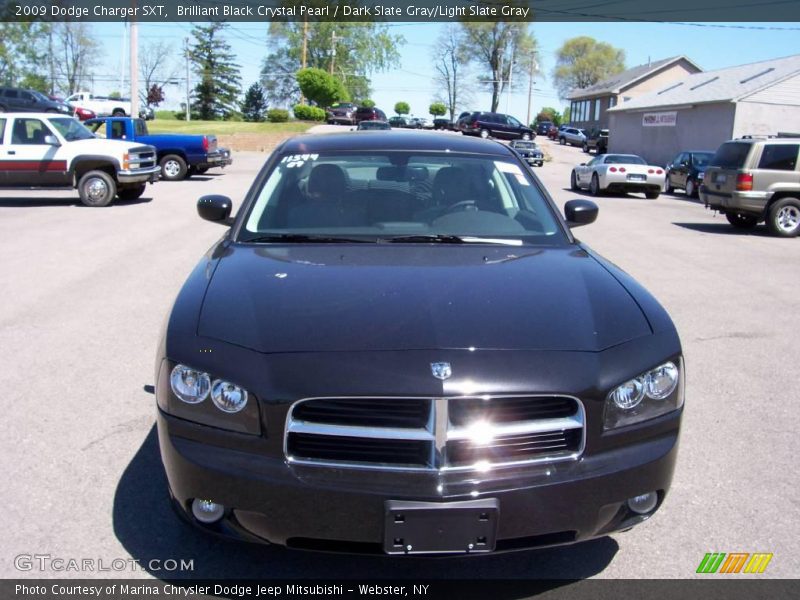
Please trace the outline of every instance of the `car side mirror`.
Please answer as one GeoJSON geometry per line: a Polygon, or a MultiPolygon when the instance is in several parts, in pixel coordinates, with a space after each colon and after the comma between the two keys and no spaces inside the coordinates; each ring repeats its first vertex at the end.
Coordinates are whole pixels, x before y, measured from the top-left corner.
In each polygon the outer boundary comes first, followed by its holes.
{"type": "Polygon", "coordinates": [[[586,166],[586,163],[580,163],[579,167],[580,166],[586,166]]]}
{"type": "Polygon", "coordinates": [[[591,201],[579,199],[567,201],[564,208],[564,211],[567,223],[571,228],[593,223],[597,218],[599,210],[598,205],[591,201]]]}
{"type": "Polygon", "coordinates": [[[229,197],[220,195],[207,195],[201,197],[197,203],[197,210],[200,217],[209,221],[225,225],[230,225],[234,222],[230,217],[232,210],[232,201],[229,197]]]}
{"type": "Polygon", "coordinates": [[[46,135],[44,138],[44,142],[46,145],[55,146],[60,146],[60,144],[57,138],[53,135],[46,135]]]}

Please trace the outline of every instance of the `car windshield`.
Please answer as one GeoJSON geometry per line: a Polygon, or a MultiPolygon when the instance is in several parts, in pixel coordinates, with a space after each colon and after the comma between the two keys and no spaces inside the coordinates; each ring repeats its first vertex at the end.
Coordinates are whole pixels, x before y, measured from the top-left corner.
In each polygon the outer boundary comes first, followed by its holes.
{"type": "Polygon", "coordinates": [[[707,153],[694,153],[692,156],[692,164],[696,167],[707,167],[714,154],[709,152],[707,153]]]}
{"type": "Polygon", "coordinates": [[[442,152],[373,151],[362,153],[293,154],[280,156],[258,191],[238,236],[240,242],[333,242],[338,241],[430,243],[478,243],[563,245],[569,240],[536,182],[510,157],[463,155],[442,152]]]}
{"type": "Polygon", "coordinates": [[[75,119],[66,118],[54,118],[49,120],[52,125],[67,142],[80,140],[91,139],[95,137],[92,132],[75,119]]]}
{"type": "Polygon", "coordinates": [[[646,161],[640,157],[635,155],[606,155],[604,160],[605,164],[630,164],[647,165],[646,161]]]}

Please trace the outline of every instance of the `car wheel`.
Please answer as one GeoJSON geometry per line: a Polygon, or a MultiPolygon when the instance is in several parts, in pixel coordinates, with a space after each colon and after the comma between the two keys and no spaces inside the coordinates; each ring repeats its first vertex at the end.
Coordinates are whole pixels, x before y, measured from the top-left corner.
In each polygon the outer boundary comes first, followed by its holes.
{"type": "Polygon", "coordinates": [[[529,141],[531,139],[531,135],[528,133],[523,133],[521,139],[525,141],[529,141]]]}
{"type": "Polygon", "coordinates": [[[593,196],[599,196],[601,191],[599,181],[598,174],[594,173],[591,180],[590,185],[590,191],[593,196]]]}
{"type": "Polygon", "coordinates": [[[114,180],[108,173],[98,170],[92,170],[84,174],[80,179],[78,185],[78,190],[81,201],[84,205],[92,207],[104,207],[111,203],[117,193],[116,184],[114,180]]]}
{"type": "Polygon", "coordinates": [[[758,223],[758,218],[753,216],[736,213],[726,213],[726,218],[731,225],[739,229],[753,229],[758,223]]]}
{"type": "Polygon", "coordinates": [[[560,137],[559,140],[559,144],[561,145],[565,145],[566,143],[566,141],[564,137],[560,137]]]}
{"type": "Polygon", "coordinates": [[[697,188],[693,179],[688,179],[686,185],[685,192],[687,197],[693,198],[697,197],[697,188]]]}
{"type": "Polygon", "coordinates": [[[767,223],[768,228],[771,233],[780,237],[794,237],[800,234],[800,200],[793,198],[782,198],[774,203],[769,209],[767,223]]]}
{"type": "Polygon", "coordinates": [[[489,131],[485,129],[481,129],[479,134],[481,138],[486,139],[489,137],[489,131]]]}
{"type": "Polygon", "coordinates": [[[168,181],[177,181],[182,180],[187,176],[188,170],[186,163],[179,155],[165,155],[161,160],[160,165],[162,170],[161,174],[161,178],[168,181]]]}
{"type": "Polygon", "coordinates": [[[648,199],[656,199],[659,197],[660,193],[658,190],[654,191],[645,192],[645,197],[648,199]]]}
{"type": "Polygon", "coordinates": [[[578,191],[579,189],[577,178],[575,171],[571,171],[570,182],[570,187],[572,191],[578,191]]]}
{"type": "Polygon", "coordinates": [[[126,188],[118,191],[118,196],[120,200],[133,200],[137,199],[142,196],[142,195],[146,189],[146,184],[142,184],[138,187],[126,188]]]}
{"type": "Polygon", "coordinates": [[[117,117],[123,117],[126,115],[125,114],[124,110],[117,108],[112,111],[112,116],[117,117]]]}
{"type": "Polygon", "coordinates": [[[585,142],[582,146],[582,149],[584,153],[589,153],[589,149],[587,144],[585,142]]]}
{"type": "Polygon", "coordinates": [[[675,189],[671,183],[671,179],[668,175],[665,180],[665,192],[668,194],[673,194],[675,189]]]}

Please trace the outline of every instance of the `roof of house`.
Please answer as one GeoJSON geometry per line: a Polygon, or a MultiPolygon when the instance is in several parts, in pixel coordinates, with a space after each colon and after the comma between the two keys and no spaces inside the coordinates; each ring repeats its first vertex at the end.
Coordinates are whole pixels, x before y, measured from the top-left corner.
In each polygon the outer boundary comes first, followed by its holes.
{"type": "Polygon", "coordinates": [[[621,90],[646,77],[664,68],[681,60],[685,60],[701,72],[701,68],[686,57],[681,55],[664,59],[633,67],[618,74],[609,77],[589,87],[573,90],[568,97],[571,100],[593,97],[599,95],[620,93],[621,90]]]}
{"type": "Polygon", "coordinates": [[[693,74],[682,79],[665,85],[662,89],[637,97],[616,106],[608,111],[619,112],[640,109],[665,107],[704,103],[736,101],[777,83],[800,72],[800,54],[791,56],[693,74]]]}

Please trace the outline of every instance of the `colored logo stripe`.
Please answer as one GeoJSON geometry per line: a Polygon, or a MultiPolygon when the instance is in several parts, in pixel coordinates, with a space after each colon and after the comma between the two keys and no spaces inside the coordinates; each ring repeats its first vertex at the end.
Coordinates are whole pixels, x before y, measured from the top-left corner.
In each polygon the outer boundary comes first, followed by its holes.
{"type": "Polygon", "coordinates": [[[730,553],[720,569],[720,573],[739,573],[744,565],[749,555],[748,553],[730,553]]]}
{"type": "Polygon", "coordinates": [[[716,573],[725,556],[725,553],[706,553],[703,559],[697,569],[696,573],[716,573]]]}
{"type": "Polygon", "coordinates": [[[774,555],[771,553],[756,553],[751,555],[750,560],[744,570],[745,573],[763,573],[774,555]]]}

